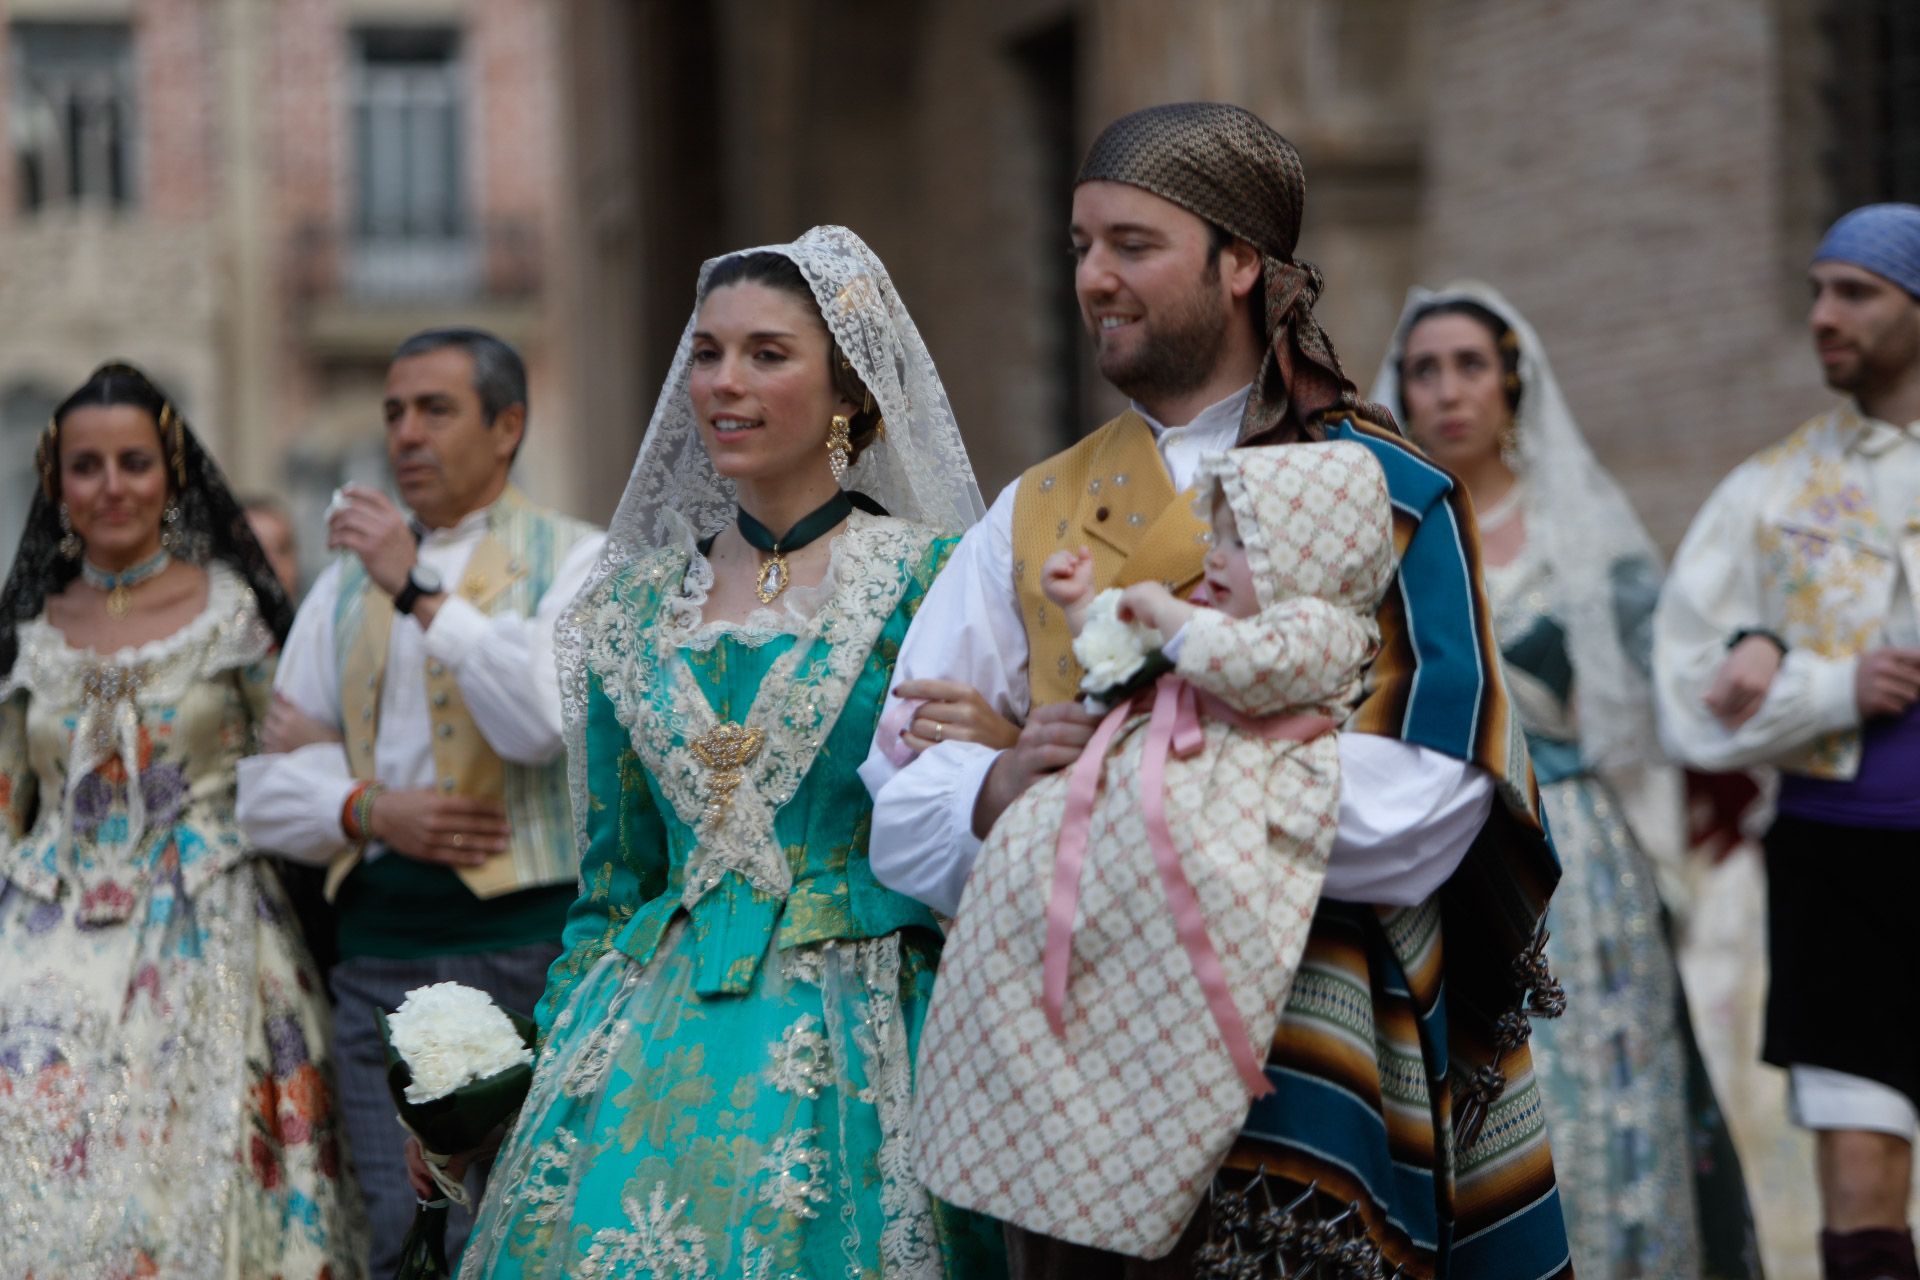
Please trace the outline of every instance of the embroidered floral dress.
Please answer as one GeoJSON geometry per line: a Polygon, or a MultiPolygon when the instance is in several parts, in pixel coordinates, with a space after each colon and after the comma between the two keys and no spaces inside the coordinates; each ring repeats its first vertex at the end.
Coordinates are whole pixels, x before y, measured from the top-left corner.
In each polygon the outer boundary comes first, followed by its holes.
{"type": "Polygon", "coordinates": [[[271,637],[242,578],[218,561],[209,564],[209,601],[199,617],[168,638],[103,658],[71,647],[43,617],[20,625],[20,653],[0,695],[0,1016],[0,1275],[11,1277],[271,1277],[343,1280],[363,1274],[359,1199],[341,1179],[342,1153],[326,1053],[324,997],[274,872],[245,846],[234,817],[235,761],[253,751],[254,727],[271,697],[271,637]]]}
{"type": "MultiPolygon", "coordinates": [[[[1542,1087],[1576,1269],[1583,1277],[1750,1277],[1760,1272],[1740,1167],[1694,1041],[1652,866],[1629,827],[1619,796],[1583,762],[1572,713],[1573,672],[1551,572],[1543,556],[1525,548],[1511,563],[1485,572],[1514,706],[1521,717],[1563,872],[1550,915],[1549,961],[1567,988],[1567,1012],[1559,1020],[1533,1024],[1534,1065],[1542,1087]]],[[[1659,577],[1651,564],[1626,559],[1612,573],[1614,608],[1625,652],[1647,662],[1659,577]]]]}
{"type": "Polygon", "coordinates": [[[927,909],[878,885],[865,860],[871,802],[856,770],[868,753],[900,638],[953,542],[895,520],[855,513],[819,589],[795,588],[740,627],[700,619],[712,570],[693,547],[654,552],[617,572],[575,606],[587,640],[583,670],[562,673],[583,691],[583,887],[538,1015],[544,1036],[532,1093],[497,1163],[461,1276],[682,1277],[966,1276],[1000,1274],[997,1226],[937,1204],[914,1179],[907,1151],[911,1065],[933,980],[940,930],[927,909]]]}

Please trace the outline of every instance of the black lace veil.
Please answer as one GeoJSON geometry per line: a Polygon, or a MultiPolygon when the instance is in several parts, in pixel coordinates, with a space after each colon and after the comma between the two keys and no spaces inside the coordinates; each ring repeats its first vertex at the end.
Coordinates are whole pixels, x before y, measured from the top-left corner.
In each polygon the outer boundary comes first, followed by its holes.
{"type": "Polygon", "coordinates": [[[60,420],[71,408],[89,404],[132,404],[155,413],[179,513],[176,555],[202,565],[220,559],[236,570],[253,590],[261,617],[279,643],[284,643],[293,620],[293,606],[254,535],[243,510],[219,468],[162,389],[137,368],[122,362],[103,365],[64,403],[42,435],[36,453],[39,482],[13,563],[0,594],[0,679],[10,673],[18,653],[18,627],[41,613],[49,596],[59,593],[79,574],[80,561],[62,554],[58,462],[60,420]]]}

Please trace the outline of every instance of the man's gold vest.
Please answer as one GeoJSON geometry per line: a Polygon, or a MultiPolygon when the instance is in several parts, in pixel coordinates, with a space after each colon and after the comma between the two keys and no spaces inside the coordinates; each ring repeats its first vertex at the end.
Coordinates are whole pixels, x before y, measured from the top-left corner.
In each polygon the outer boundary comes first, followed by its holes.
{"type": "Polygon", "coordinates": [[[1012,529],[1015,583],[1029,644],[1029,681],[1033,706],[1076,699],[1082,670],[1071,652],[1072,637],[1065,619],[1041,592],[1041,566],[1052,552],[1086,546],[1092,549],[1096,590],[1157,579],[1181,595],[1197,584],[1211,540],[1209,520],[1195,511],[1192,490],[1176,493],[1150,427],[1131,409],[1065,451],[1038,464],[1023,474],[1016,492],[1012,529]]]}

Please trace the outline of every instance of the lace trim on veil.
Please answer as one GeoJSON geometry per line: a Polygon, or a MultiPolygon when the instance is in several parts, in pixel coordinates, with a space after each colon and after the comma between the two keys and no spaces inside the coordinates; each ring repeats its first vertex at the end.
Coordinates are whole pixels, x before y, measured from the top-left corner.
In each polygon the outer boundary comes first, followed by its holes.
{"type": "Polygon", "coordinates": [[[1649,743],[1657,742],[1648,672],[1623,643],[1615,608],[1615,566],[1641,560],[1657,572],[1662,563],[1659,551],[1619,486],[1593,456],[1563,396],[1536,331],[1502,295],[1483,283],[1464,281],[1435,292],[1412,289],[1370,397],[1388,405],[1400,404],[1399,366],[1414,315],[1434,303],[1463,299],[1484,306],[1505,321],[1519,341],[1521,393],[1515,421],[1519,455],[1515,470],[1526,485],[1524,501],[1529,546],[1549,567],[1552,581],[1550,611],[1563,621],[1575,676],[1574,697],[1582,757],[1591,767],[1604,768],[1642,763],[1649,743]]]}

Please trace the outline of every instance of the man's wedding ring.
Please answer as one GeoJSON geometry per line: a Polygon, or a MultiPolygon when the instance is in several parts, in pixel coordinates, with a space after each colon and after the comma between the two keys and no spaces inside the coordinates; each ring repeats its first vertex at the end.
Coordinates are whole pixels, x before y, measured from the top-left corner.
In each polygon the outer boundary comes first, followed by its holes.
{"type": "Polygon", "coordinates": [[[465,841],[464,833],[454,833],[451,838],[451,845],[456,849],[463,848],[465,841]]]}
{"type": "Polygon", "coordinates": [[[934,724],[934,737],[936,742],[944,742],[944,723],[936,721],[934,724]]]}

